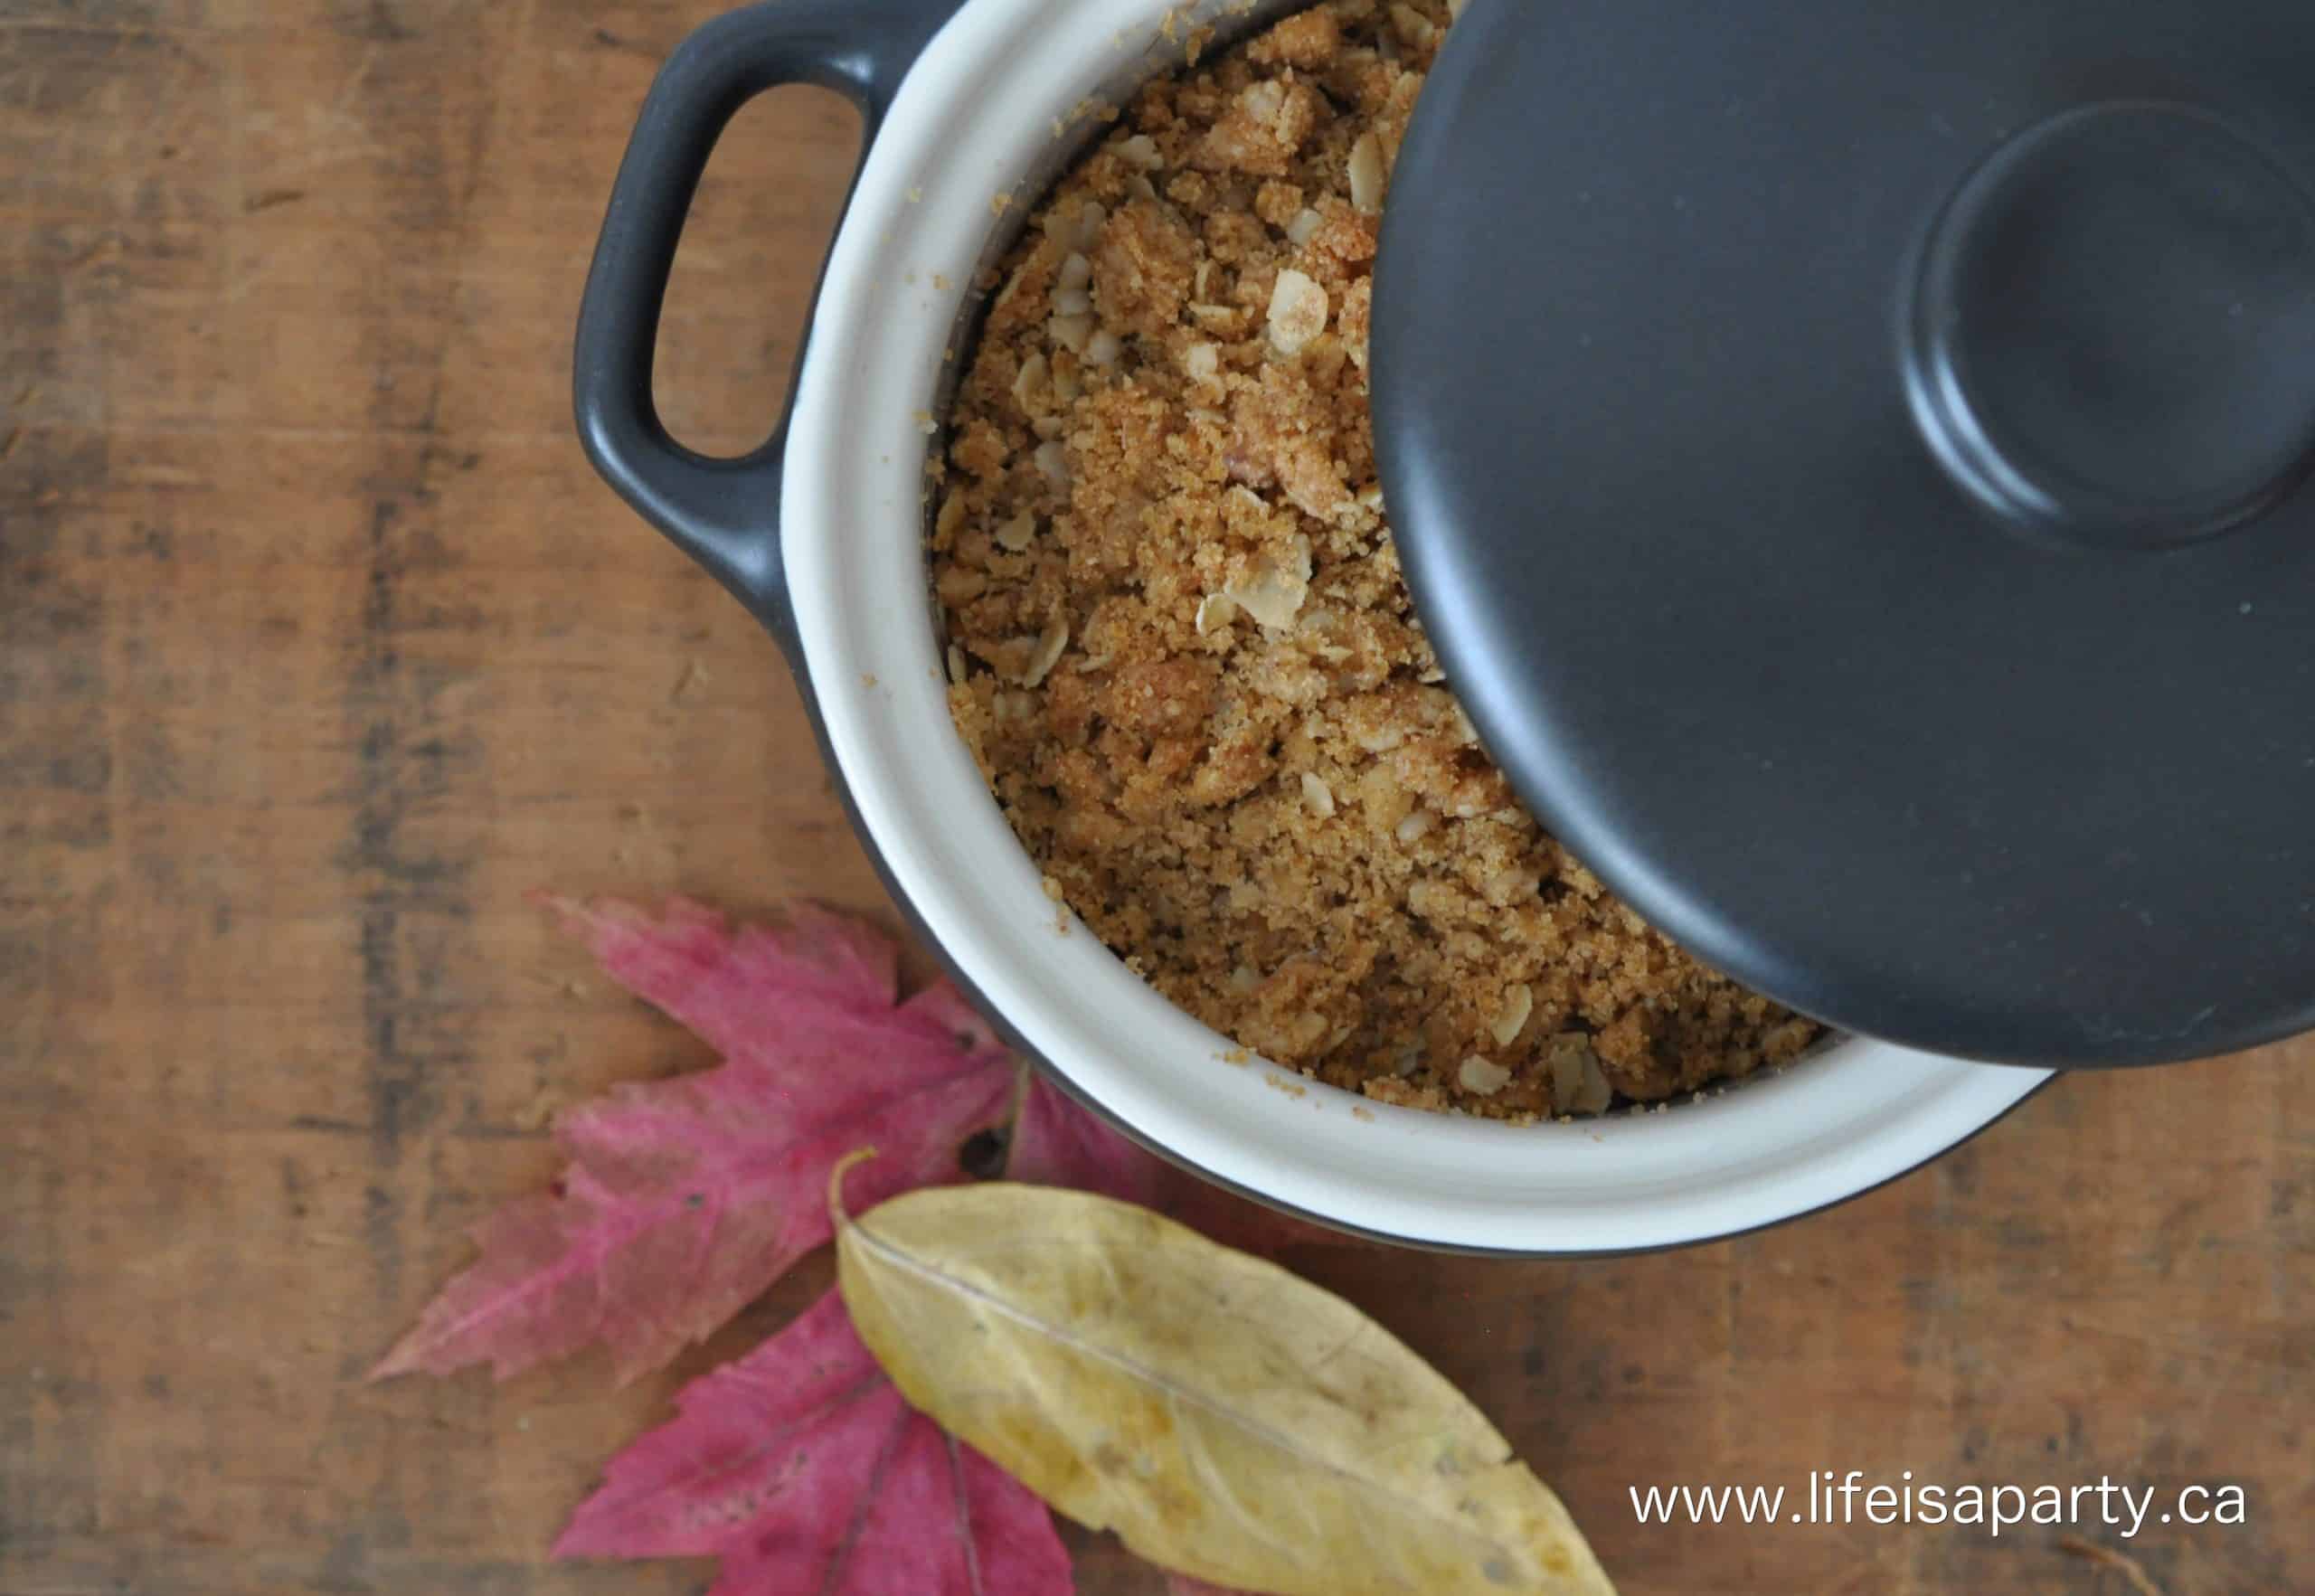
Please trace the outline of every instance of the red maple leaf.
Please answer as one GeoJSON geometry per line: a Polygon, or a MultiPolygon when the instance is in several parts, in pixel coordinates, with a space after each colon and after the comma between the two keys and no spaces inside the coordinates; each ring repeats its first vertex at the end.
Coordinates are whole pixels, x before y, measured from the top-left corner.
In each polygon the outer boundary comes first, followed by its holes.
{"type": "Polygon", "coordinates": [[[599,1341],[610,1347],[621,1383],[656,1367],[719,1327],[832,1233],[824,1195],[830,1169],[849,1151],[873,1145],[880,1156],[855,1176],[863,1208],[904,1191],[962,1178],[957,1151],[972,1134],[1003,1122],[1016,1081],[1014,1061],[951,987],[939,985],[900,1003],[895,946],[857,921],[801,907],[785,928],[730,930],[712,911],[677,901],[657,923],[633,908],[548,901],[618,980],[690,1028],[725,1056],[716,1070],[627,1088],[561,1117],[554,1131],[572,1165],[552,1191],[513,1202],[477,1228],[480,1260],[453,1280],[375,1369],[373,1378],[421,1370],[440,1374],[487,1359],[500,1378],[599,1341]]]}
{"type": "Polygon", "coordinates": [[[1072,1589],[1068,1554],[1043,1503],[1004,1472],[907,1406],[853,1332],[839,1293],[834,1290],[754,1353],[690,1384],[678,1400],[678,1417],[635,1442],[609,1465],[602,1488],[581,1506],[554,1548],[556,1558],[720,1557],[716,1596],[1066,1596],[1072,1589]]]}
{"type": "MultiPolygon", "coordinates": [[[[500,1377],[600,1340],[627,1380],[713,1331],[831,1233],[824,1193],[831,1168],[855,1147],[877,1148],[849,1186],[863,1209],[909,1189],[961,1179],[959,1151],[974,1134],[1001,1126],[1016,1095],[1017,1067],[987,1025],[946,982],[899,1001],[896,948],[860,921],[803,907],[780,930],[732,929],[713,911],[677,900],[657,921],[628,906],[545,900],[617,981],[683,1023],[724,1055],[714,1070],[621,1090],[559,1119],[555,1137],[572,1162],[551,1192],[515,1200],[477,1229],[482,1257],[451,1282],[374,1371],[374,1377],[490,1362],[500,1377]]],[[[1041,1501],[906,1404],[855,1336],[835,1291],[755,1353],[685,1387],[676,1419],[621,1452],[554,1548],[558,1557],[715,1556],[723,1561],[714,1596],[1061,1596],[1072,1589],[1067,1554],[1041,1501]]],[[[1006,1178],[1095,1191],[1166,1212],[1227,1243],[1255,1251],[1346,1238],[1229,1196],[1145,1151],[1044,1080],[1017,1093],[1006,1178]]],[[[1174,1596],[1234,1596],[1174,1576],[1174,1596]]]]}

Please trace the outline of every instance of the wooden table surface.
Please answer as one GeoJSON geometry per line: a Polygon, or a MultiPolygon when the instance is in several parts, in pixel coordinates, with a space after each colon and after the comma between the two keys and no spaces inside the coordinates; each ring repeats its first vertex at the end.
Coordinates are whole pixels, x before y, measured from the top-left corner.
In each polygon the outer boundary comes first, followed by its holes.
{"type": "MultiPolygon", "coordinates": [[[[607,1455],[666,1412],[676,1383],[752,1343],[826,1282],[815,1265],[676,1370],[617,1393],[591,1359],[493,1388],[481,1376],[366,1386],[359,1375],[467,1253],[466,1224],[552,1173],[548,1115],[611,1081],[704,1062],[702,1048],[606,985],[524,904],[527,888],[697,894],[751,911],[802,893],[882,911],[770,643],[589,475],[566,421],[567,336],[608,182],[654,64],[709,8],[656,0],[0,0],[0,1595],[695,1591],[703,1567],[553,1568],[543,1551],[607,1455]]],[[[1827,1216],[1731,1244],[1626,1261],[1525,1266],[1324,1249],[1293,1261],[1367,1305],[1470,1391],[1567,1498],[1629,1592],[2282,1592],[2315,1589],[2315,1450],[2308,1440],[2315,1204],[2315,1046],[2221,1064],[2063,1084],[1934,1168],[1827,1216]],[[1822,1468],[1891,1481],[2244,1486],[2246,1525],[2073,1532],[2135,1558],[2136,1572],[2066,1548],[2064,1529],[1639,1527],[1627,1487],[1682,1482],[1803,1485],[1822,1468]]],[[[711,450],[751,445],[776,412],[808,288],[852,157],[853,118],[834,100],[798,91],[751,109],[725,145],[678,272],[661,393],[678,433],[711,450]]],[[[1087,1539],[1081,1590],[1151,1593],[1155,1576],[1087,1539]]]]}

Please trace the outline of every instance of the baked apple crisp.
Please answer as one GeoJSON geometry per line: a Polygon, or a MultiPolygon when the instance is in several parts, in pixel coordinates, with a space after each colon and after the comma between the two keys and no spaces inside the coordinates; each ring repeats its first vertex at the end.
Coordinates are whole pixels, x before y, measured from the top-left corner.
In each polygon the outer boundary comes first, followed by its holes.
{"type": "Polygon", "coordinates": [[[1160,993],[1249,1050],[1381,1101],[1518,1119],[1602,1111],[1618,1098],[1652,1102],[1796,1056],[1819,1028],[1700,966],[1621,904],[1526,815],[1475,738],[1416,621],[1384,519],[1368,419],[1367,329],[1379,218],[1401,137],[1455,6],[1447,0],[1328,0],[1214,58],[1148,84],[1033,216],[1025,238],[982,287],[992,297],[935,471],[931,570],[948,631],[952,714],[1006,814],[1060,899],[1160,993]]]}

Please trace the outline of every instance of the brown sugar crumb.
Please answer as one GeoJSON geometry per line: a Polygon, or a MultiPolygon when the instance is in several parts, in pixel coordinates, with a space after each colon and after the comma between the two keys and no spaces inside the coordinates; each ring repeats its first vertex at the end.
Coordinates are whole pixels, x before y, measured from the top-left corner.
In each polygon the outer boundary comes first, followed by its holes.
{"type": "Polygon", "coordinates": [[[1424,74],[1451,19],[1450,0],[1333,0],[1138,94],[1103,140],[1035,212],[1023,241],[982,285],[993,302],[950,417],[931,544],[955,723],[1054,896],[1167,997],[1245,1049],[1377,1102],[1530,1121],[1663,1100],[1798,1056],[1819,1029],[1699,966],[1611,896],[1524,812],[1447,688],[1413,612],[1382,512],[1368,411],[1366,347],[1373,264],[1386,182],[1424,74]]]}

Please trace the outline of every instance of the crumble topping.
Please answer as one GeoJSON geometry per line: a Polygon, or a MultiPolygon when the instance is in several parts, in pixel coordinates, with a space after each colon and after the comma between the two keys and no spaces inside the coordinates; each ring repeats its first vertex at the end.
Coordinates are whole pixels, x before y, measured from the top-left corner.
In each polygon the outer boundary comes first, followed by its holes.
{"type": "Polygon", "coordinates": [[[932,579],[947,627],[952,716],[1048,888],[1165,996],[1238,1043],[1307,1074],[1388,1102],[1517,1119],[1604,1111],[1616,1098],[1653,1102],[1798,1055],[1819,1028],[1698,965],[1620,902],[1525,814],[1450,692],[1414,616],[1384,518],[1370,430],[1366,372],[1372,268],[1389,176],[1425,73],[1458,6],[1446,0],[1329,0],[1191,70],[1147,84],[1087,158],[1036,208],[1024,240],[982,287],[994,296],[935,470],[932,579]]]}

